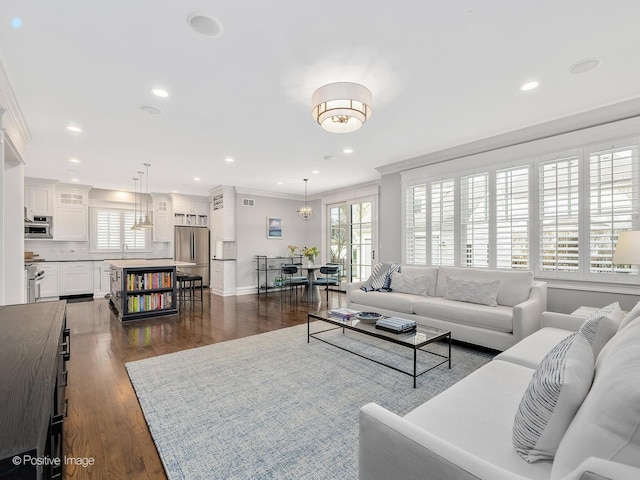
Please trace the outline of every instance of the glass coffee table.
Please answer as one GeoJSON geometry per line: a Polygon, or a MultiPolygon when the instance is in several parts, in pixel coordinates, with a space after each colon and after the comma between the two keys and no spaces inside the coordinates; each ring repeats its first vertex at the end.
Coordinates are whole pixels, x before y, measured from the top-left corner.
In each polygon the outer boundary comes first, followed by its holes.
{"type": "Polygon", "coordinates": [[[308,331],[308,342],[313,338],[397,371],[413,377],[413,385],[416,389],[416,378],[446,362],[451,370],[451,332],[434,328],[418,325],[412,332],[396,333],[390,332],[376,328],[375,323],[365,323],[354,316],[345,320],[339,317],[330,316],[327,311],[308,313],[307,321],[308,331]],[[409,348],[413,350],[413,371],[406,371],[389,364],[385,363],[331,342],[321,337],[320,334],[341,328],[344,332],[350,330],[409,348]],[[444,358],[443,360],[422,371],[417,372],[417,355],[418,351],[444,358]],[[441,340],[448,341],[448,355],[444,355],[422,348],[427,345],[441,340]],[[312,319],[331,324],[333,327],[311,333],[310,327],[312,319]]]}

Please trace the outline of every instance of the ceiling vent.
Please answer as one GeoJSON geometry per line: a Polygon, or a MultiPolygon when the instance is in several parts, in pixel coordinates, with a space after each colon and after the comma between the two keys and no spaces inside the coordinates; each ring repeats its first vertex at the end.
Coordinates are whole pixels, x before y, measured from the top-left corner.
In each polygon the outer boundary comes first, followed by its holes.
{"type": "Polygon", "coordinates": [[[255,207],[255,199],[245,198],[243,198],[242,201],[242,206],[247,207],[255,207]]]}

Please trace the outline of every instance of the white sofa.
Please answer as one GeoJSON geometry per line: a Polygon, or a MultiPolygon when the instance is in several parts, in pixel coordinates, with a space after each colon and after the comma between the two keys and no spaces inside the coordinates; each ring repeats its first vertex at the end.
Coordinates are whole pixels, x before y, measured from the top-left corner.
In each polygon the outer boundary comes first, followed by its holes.
{"type": "Polygon", "coordinates": [[[586,318],[545,312],[542,317],[542,328],[526,338],[453,386],[402,417],[395,414],[374,403],[366,404],[360,412],[359,459],[359,479],[364,480],[402,479],[457,480],[477,479],[496,480],[540,479],[563,480],[640,480],[640,356],[640,302],[629,315],[633,320],[620,328],[602,349],[595,362],[593,382],[573,419],[562,436],[554,459],[528,463],[518,455],[513,445],[512,436],[515,414],[536,368],[548,351],[579,327],[586,318]]]}
{"type": "MultiPolygon", "coordinates": [[[[472,268],[401,266],[402,277],[411,277],[422,283],[426,282],[426,296],[407,293],[376,291],[364,291],[359,288],[366,282],[355,282],[347,285],[347,307],[362,311],[373,311],[390,316],[396,316],[414,320],[419,324],[452,331],[452,339],[500,350],[505,350],[540,328],[540,317],[547,305],[547,286],[545,282],[534,281],[532,272],[528,271],[476,269],[472,268]],[[497,307],[465,302],[444,299],[447,289],[447,278],[461,279],[478,282],[500,281],[497,294],[497,307]]],[[[394,289],[393,274],[390,288],[394,289]]]]}

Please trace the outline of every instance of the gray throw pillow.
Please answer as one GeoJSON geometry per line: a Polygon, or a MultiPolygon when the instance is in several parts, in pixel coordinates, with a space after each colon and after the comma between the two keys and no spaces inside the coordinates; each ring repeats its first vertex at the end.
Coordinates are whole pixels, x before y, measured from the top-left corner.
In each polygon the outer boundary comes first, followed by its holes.
{"type": "Polygon", "coordinates": [[[404,293],[427,296],[427,292],[429,283],[429,276],[417,276],[398,273],[391,274],[391,291],[399,293],[404,293]]]}
{"type": "Polygon", "coordinates": [[[615,335],[624,316],[617,301],[598,310],[588,317],[578,331],[586,337],[593,349],[594,358],[597,358],[604,345],[615,335]]]}
{"type": "Polygon", "coordinates": [[[497,307],[497,296],[500,280],[488,282],[468,281],[451,277],[447,277],[447,287],[444,298],[447,300],[452,300],[497,307]]]}
{"type": "Polygon", "coordinates": [[[400,271],[400,264],[389,262],[379,263],[375,265],[370,276],[363,286],[361,286],[361,290],[366,291],[387,291],[389,288],[391,276],[394,273],[400,271]]]}

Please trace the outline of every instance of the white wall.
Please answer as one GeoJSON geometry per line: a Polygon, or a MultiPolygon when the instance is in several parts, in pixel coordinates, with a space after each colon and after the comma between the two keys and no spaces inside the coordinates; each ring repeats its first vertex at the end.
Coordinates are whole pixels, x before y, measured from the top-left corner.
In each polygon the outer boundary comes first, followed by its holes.
{"type": "MultiPolygon", "coordinates": [[[[287,245],[308,246],[315,246],[323,250],[322,213],[320,200],[306,201],[315,211],[313,218],[307,221],[301,220],[297,214],[297,209],[304,204],[298,200],[279,198],[241,193],[237,193],[235,207],[236,219],[237,287],[238,294],[249,293],[256,293],[257,278],[255,270],[254,255],[283,256],[290,254],[287,245]],[[283,237],[279,239],[267,239],[266,216],[279,217],[283,219],[283,237]],[[255,200],[255,207],[242,207],[242,198],[251,197],[255,200]]],[[[325,252],[321,252],[321,261],[323,261],[325,252]]]]}

